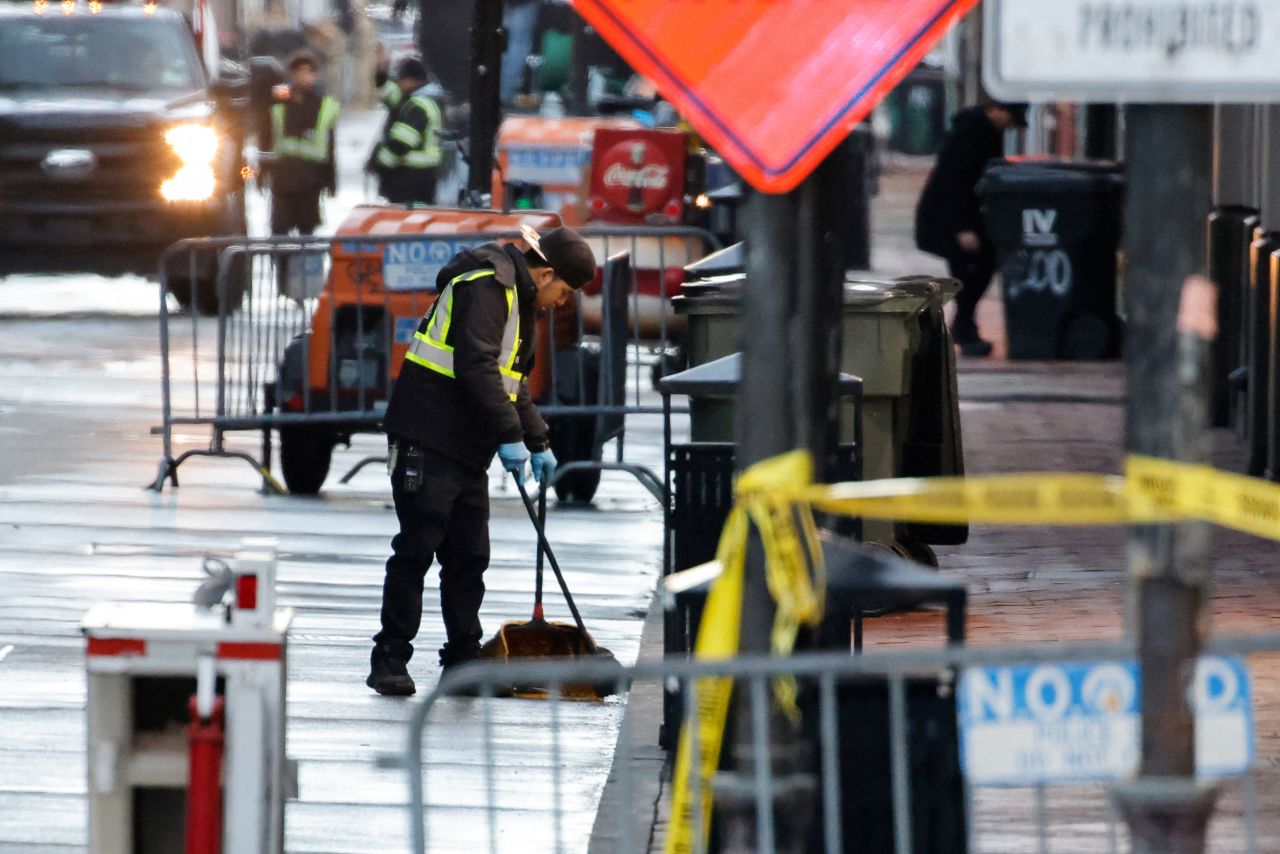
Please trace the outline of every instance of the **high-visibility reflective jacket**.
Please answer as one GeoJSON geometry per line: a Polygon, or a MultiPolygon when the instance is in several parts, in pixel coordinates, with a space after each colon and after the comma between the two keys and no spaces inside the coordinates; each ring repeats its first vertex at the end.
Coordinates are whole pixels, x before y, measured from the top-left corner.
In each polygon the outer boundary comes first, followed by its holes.
{"type": "Polygon", "coordinates": [[[399,168],[416,169],[433,169],[441,163],[442,153],[439,135],[443,121],[441,110],[436,101],[424,92],[427,87],[423,87],[395,107],[393,119],[385,129],[384,136],[374,156],[374,164],[379,173],[399,168]]]}
{"type": "Polygon", "coordinates": [[[523,440],[532,450],[547,448],[547,429],[530,398],[526,376],[532,368],[536,318],[535,289],[520,251],[516,247],[488,244],[460,252],[437,277],[439,293],[431,311],[420,320],[384,416],[385,431],[478,467],[487,467],[499,444],[523,440]]]}
{"type": "MultiPolygon", "coordinates": [[[[459,274],[446,284],[412,341],[406,354],[407,360],[451,379],[456,379],[455,347],[447,342],[452,324],[456,290],[479,279],[491,277],[496,278],[496,270],[483,268],[459,274]]],[[[503,285],[506,308],[506,315],[501,342],[496,361],[504,390],[511,401],[516,402],[521,383],[526,376],[515,369],[521,338],[520,315],[514,282],[511,286],[503,285]]]]}
{"type": "Polygon", "coordinates": [[[273,105],[271,112],[271,137],[266,146],[272,156],[268,162],[268,172],[273,189],[278,192],[317,192],[335,187],[336,171],[334,148],[335,128],[340,109],[335,99],[312,92],[302,97],[273,105]]]}

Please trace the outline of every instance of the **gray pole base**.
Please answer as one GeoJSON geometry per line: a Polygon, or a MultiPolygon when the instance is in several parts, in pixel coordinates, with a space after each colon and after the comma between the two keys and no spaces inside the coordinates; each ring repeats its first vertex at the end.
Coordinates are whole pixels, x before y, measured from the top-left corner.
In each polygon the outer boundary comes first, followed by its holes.
{"type": "Polygon", "coordinates": [[[1199,784],[1192,779],[1169,777],[1149,777],[1119,783],[1112,787],[1112,798],[1130,830],[1133,854],[1203,854],[1207,830],[1219,793],[1219,787],[1199,784]]]}

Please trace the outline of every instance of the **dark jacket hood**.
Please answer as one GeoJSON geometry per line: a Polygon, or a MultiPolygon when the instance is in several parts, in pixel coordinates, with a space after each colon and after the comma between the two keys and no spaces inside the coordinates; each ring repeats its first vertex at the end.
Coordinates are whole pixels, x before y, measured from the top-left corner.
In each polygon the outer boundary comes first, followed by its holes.
{"type": "Polygon", "coordinates": [[[535,288],[522,254],[514,244],[486,243],[458,253],[437,275],[437,292],[442,291],[452,279],[459,275],[485,267],[494,269],[497,280],[506,287],[516,287],[518,299],[523,303],[534,296],[535,288]]]}

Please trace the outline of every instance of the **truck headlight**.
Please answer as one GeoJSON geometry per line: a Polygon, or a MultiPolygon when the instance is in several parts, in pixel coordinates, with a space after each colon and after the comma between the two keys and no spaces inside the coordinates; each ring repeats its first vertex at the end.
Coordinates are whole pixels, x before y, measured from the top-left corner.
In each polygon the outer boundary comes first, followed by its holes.
{"type": "Polygon", "coordinates": [[[213,196],[216,186],[214,167],[219,145],[219,138],[214,129],[208,126],[191,124],[172,127],[165,133],[165,140],[179,158],[182,165],[176,174],[162,183],[160,190],[162,197],[169,202],[186,201],[204,201],[213,196]]]}

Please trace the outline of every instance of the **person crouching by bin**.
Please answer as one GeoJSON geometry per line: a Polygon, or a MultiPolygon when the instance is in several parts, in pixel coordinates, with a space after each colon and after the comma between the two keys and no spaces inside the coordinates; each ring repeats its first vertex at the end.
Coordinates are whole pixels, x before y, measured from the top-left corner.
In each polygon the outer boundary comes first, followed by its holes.
{"type": "Polygon", "coordinates": [[[271,230],[274,235],[287,235],[296,230],[300,235],[312,235],[321,222],[320,198],[323,193],[333,195],[336,189],[335,127],[340,108],[336,100],[321,93],[316,86],[320,63],[309,51],[299,51],[290,56],[287,66],[290,77],[289,96],[286,101],[274,104],[270,112],[270,136],[264,149],[270,152],[266,171],[271,190],[271,230]]]}
{"type": "Polygon", "coordinates": [[[917,248],[946,260],[950,275],[961,282],[962,288],[955,300],[956,311],[951,329],[953,339],[965,356],[986,357],[992,352],[992,345],[980,337],[976,322],[976,307],[989,285],[996,268],[996,252],[983,227],[977,186],[988,163],[1003,156],[1005,129],[1026,126],[1026,104],[992,103],[960,111],[952,119],[952,126],[945,139],[916,208],[915,233],[917,248]]]}
{"type": "Polygon", "coordinates": [[[522,479],[531,456],[534,477],[545,485],[553,475],[557,462],[549,447],[548,428],[532,402],[526,378],[532,367],[537,313],[562,304],[595,275],[594,253],[584,239],[568,228],[557,228],[540,237],[529,228],[523,230],[529,249],[491,243],[459,252],[437,276],[438,299],[418,326],[387,407],[383,424],[390,440],[389,469],[399,532],[393,539],[384,582],[380,630],[375,636],[367,685],[382,695],[413,695],[416,686],[407,669],[421,621],[424,579],[434,558],[440,563],[440,601],[447,641],[438,655],[444,669],[477,658],[483,633],[478,615],[485,592],[483,576],[489,561],[488,468],[496,452],[505,470],[522,479]]]}
{"type": "Polygon", "coordinates": [[[422,61],[411,57],[400,61],[395,80],[399,95],[383,86],[378,96],[389,109],[382,136],[366,165],[366,172],[377,176],[379,195],[394,204],[434,204],[438,171],[443,156],[439,134],[443,128],[442,112],[435,98],[441,91],[437,85],[429,83],[426,67],[422,61]]]}

